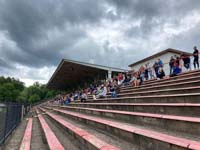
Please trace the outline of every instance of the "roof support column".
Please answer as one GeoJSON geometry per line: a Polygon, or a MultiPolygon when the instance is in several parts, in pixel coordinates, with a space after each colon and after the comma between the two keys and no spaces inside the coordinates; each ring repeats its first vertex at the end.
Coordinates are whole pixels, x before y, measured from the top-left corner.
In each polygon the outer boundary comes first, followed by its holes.
{"type": "Polygon", "coordinates": [[[112,72],[110,68],[108,71],[108,79],[111,79],[112,77],[112,72]]]}

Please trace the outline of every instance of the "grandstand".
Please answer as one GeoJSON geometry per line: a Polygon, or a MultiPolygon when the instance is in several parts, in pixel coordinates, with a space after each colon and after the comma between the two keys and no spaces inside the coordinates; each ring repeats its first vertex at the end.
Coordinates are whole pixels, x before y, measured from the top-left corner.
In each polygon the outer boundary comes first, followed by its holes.
{"type": "Polygon", "coordinates": [[[126,72],[127,70],[128,69],[123,69],[105,66],[93,64],[77,61],[67,59],[63,59],[58,66],[56,70],[47,84],[47,87],[51,89],[54,89],[65,90],[68,88],[75,87],[75,85],[79,86],[80,85],[88,82],[93,81],[96,79],[100,80],[101,79],[111,78],[112,74],[116,74],[120,72],[126,72]]]}
{"type": "MultiPolygon", "coordinates": [[[[172,77],[170,79],[152,80],[145,81],[144,84],[138,87],[129,86],[120,87],[120,92],[117,98],[111,98],[109,94],[104,98],[93,100],[91,94],[86,103],[82,103],[78,100],[73,102],[69,105],[65,106],[53,104],[49,101],[34,107],[31,112],[33,116],[24,121],[20,127],[16,131],[13,135],[16,139],[9,141],[5,147],[5,149],[35,150],[42,149],[60,150],[64,149],[71,150],[122,150],[182,150],[187,149],[200,150],[200,74],[200,70],[194,70],[179,74],[178,76],[172,77]]],[[[64,89],[70,84],[78,83],[86,78],[94,80],[98,76],[99,79],[110,76],[108,72],[122,72],[127,70],[76,62],[77,61],[62,60],[60,64],[51,78],[48,83],[48,88],[60,89],[64,89]]]]}

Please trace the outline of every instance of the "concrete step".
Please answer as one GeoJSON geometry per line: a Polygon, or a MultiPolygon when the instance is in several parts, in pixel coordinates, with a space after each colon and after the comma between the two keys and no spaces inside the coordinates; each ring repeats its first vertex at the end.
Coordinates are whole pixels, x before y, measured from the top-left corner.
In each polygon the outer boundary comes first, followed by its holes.
{"type": "Polygon", "coordinates": [[[142,86],[126,89],[121,90],[120,93],[136,92],[137,90],[137,92],[142,91],[147,91],[151,90],[149,91],[156,90],[171,89],[176,88],[191,87],[200,86],[200,80],[193,80],[195,81],[191,81],[183,82],[185,81],[178,83],[174,82],[174,83],[167,84],[163,84],[151,86],[144,87],[142,86]]]}
{"type": "Polygon", "coordinates": [[[33,126],[32,137],[31,146],[31,150],[40,150],[38,149],[45,150],[49,150],[48,144],[47,143],[44,137],[44,133],[43,132],[39,121],[37,117],[37,115],[34,109],[33,111],[34,115],[33,120],[33,126]]]}
{"type": "Polygon", "coordinates": [[[54,109],[52,110],[55,111],[63,115],[68,118],[73,118],[73,119],[95,127],[95,128],[99,128],[111,133],[119,137],[131,142],[135,144],[141,149],[151,149],[158,150],[162,149],[163,150],[191,149],[200,149],[200,142],[195,141],[194,139],[190,139],[189,137],[179,137],[179,135],[172,135],[168,133],[154,130],[149,128],[139,127],[139,126],[126,123],[123,123],[119,121],[115,121],[108,119],[91,116],[73,112],[68,111],[64,110],[54,109]]]}
{"type": "Polygon", "coordinates": [[[200,117],[200,103],[194,104],[196,103],[72,103],[68,106],[76,107],[91,108],[105,109],[110,110],[117,110],[126,111],[137,112],[152,113],[161,114],[178,115],[191,116],[195,117],[200,117]]]}
{"type": "Polygon", "coordinates": [[[44,118],[41,114],[40,115],[37,109],[36,111],[38,115],[38,118],[44,134],[45,136],[45,140],[47,141],[49,149],[51,150],[55,150],[53,149],[58,150],[56,149],[60,150],[64,150],[65,149],[56,136],[47,123],[44,118]]]}
{"type": "MultiPolygon", "coordinates": [[[[80,150],[80,148],[78,148],[77,144],[78,146],[78,144],[74,142],[74,138],[69,134],[66,133],[64,129],[58,126],[55,122],[50,119],[49,119],[47,115],[41,111],[40,112],[40,113],[43,117],[50,128],[57,138],[58,140],[63,146],[65,150],[80,150]]],[[[43,142],[44,140],[47,144],[45,137],[45,135],[43,135],[43,142]]]]}
{"type": "Polygon", "coordinates": [[[31,146],[32,131],[32,128],[33,120],[31,117],[28,121],[25,132],[24,133],[23,139],[20,146],[20,150],[30,150],[31,146]]]}
{"type": "MultiPolygon", "coordinates": [[[[88,125],[78,121],[68,118],[53,111],[49,111],[51,114],[59,116],[61,119],[83,130],[96,137],[101,140],[122,150],[139,150],[139,148],[135,145],[130,142],[128,142],[125,140],[121,139],[118,137],[103,130],[89,126],[88,125]]],[[[74,136],[72,136],[72,133],[68,133],[70,134],[63,137],[61,136],[62,139],[64,139],[66,143],[68,140],[66,140],[65,139],[68,138],[72,138],[69,141],[70,142],[74,145],[77,146],[78,150],[84,150],[88,148],[84,148],[84,144],[83,146],[79,141],[76,140],[74,136]]],[[[67,134],[66,129],[64,128],[58,123],[52,119],[48,115],[44,115],[47,117],[44,119],[49,120],[50,120],[51,124],[57,126],[60,130],[62,133],[67,134]]],[[[55,131],[56,134],[59,131],[55,131]]],[[[69,150],[73,150],[75,149],[71,149],[69,150]]],[[[59,135],[58,137],[60,137],[59,135]]]]}
{"type": "Polygon", "coordinates": [[[129,86],[122,87],[120,91],[128,90],[132,89],[136,89],[141,88],[155,86],[164,85],[168,85],[176,83],[176,84],[185,82],[189,82],[196,81],[200,80],[200,75],[197,76],[184,78],[179,78],[175,80],[171,80],[167,79],[162,82],[156,82],[156,81],[150,84],[144,84],[137,87],[129,86]]]}
{"type": "MultiPolygon", "coordinates": [[[[192,70],[194,71],[190,71],[181,73],[178,75],[170,78],[170,80],[175,80],[182,77],[186,77],[195,76],[200,74],[200,70],[192,70]]],[[[150,80],[144,81],[145,84],[148,84],[156,81],[157,82],[161,82],[166,80],[167,79],[155,80],[157,79],[154,79],[150,80]]]]}
{"type": "MultiPolygon", "coordinates": [[[[79,128],[73,124],[70,123],[64,120],[59,116],[51,113],[50,112],[46,112],[46,113],[51,119],[52,120],[64,128],[65,130],[66,131],[71,133],[75,139],[77,139],[81,142],[83,147],[79,149],[97,150],[118,150],[120,149],[107,143],[99,139],[93,135],[84,130],[80,128],[79,128]]],[[[40,109],[43,110],[44,112],[44,109],[40,109]]]]}
{"type": "MultiPolygon", "coordinates": [[[[87,103],[200,103],[200,93],[190,93],[188,94],[176,94],[164,95],[160,95],[142,96],[131,96],[115,98],[105,98],[93,100],[87,100],[87,103]]],[[[71,103],[76,103],[79,101],[75,101],[71,103]]]]}
{"type": "MultiPolygon", "coordinates": [[[[146,85],[151,84],[156,82],[159,83],[163,83],[163,82],[171,80],[171,81],[183,78],[187,78],[199,76],[200,74],[200,70],[197,70],[199,71],[187,73],[183,73],[173,77],[170,77],[170,79],[161,79],[159,80],[155,79],[144,81],[145,86],[146,85]]],[[[132,87],[129,85],[125,86],[128,87],[132,87]]],[[[122,88],[124,88],[123,86],[122,88]]]]}
{"type": "Polygon", "coordinates": [[[0,150],[19,150],[24,136],[25,131],[27,126],[28,120],[24,119],[19,125],[12,133],[9,137],[8,135],[8,137],[3,145],[0,145],[0,150]]]}
{"type": "Polygon", "coordinates": [[[148,113],[134,112],[125,111],[111,110],[101,109],[87,108],[75,107],[65,106],[64,106],[57,108],[62,110],[73,111],[83,113],[91,115],[96,115],[102,117],[110,118],[116,120],[120,120],[131,123],[143,126],[150,127],[164,128],[165,130],[170,131],[182,133],[193,136],[196,136],[200,134],[200,118],[198,117],[187,117],[182,114],[182,116],[171,115],[159,114],[148,113]],[[179,128],[176,127],[178,126],[179,128]]]}
{"type": "MultiPolygon", "coordinates": [[[[187,87],[179,88],[167,89],[157,90],[141,91],[129,92],[125,93],[121,93],[117,94],[117,97],[121,97],[134,96],[146,96],[150,95],[148,96],[153,95],[163,95],[167,94],[165,95],[176,94],[181,94],[192,93],[196,93],[200,92],[200,86],[196,86],[192,87],[187,87]]],[[[109,96],[108,94],[107,98],[111,98],[110,94],[109,96]]],[[[94,98],[88,97],[88,99],[92,99],[94,98]]]]}

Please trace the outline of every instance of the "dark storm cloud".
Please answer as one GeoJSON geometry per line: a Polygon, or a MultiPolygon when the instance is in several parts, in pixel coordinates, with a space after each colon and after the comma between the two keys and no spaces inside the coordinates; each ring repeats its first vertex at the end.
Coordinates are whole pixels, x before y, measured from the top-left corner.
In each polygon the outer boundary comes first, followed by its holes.
{"type": "Polygon", "coordinates": [[[78,26],[82,23],[86,24],[89,23],[97,22],[102,14],[100,10],[101,5],[91,0],[83,1],[85,2],[76,0],[72,2],[61,0],[53,1],[49,0],[37,1],[23,0],[17,1],[8,0],[4,1],[0,1],[0,30],[7,31],[10,39],[16,43],[16,47],[21,50],[14,55],[8,48],[4,47],[5,51],[1,54],[12,61],[14,61],[28,65],[51,65],[58,61],[60,57],[58,52],[67,46],[71,47],[75,42],[84,36],[85,36],[84,30],[80,29],[78,26]],[[56,37],[54,40],[54,30],[60,32],[61,32],[58,38],[56,37]],[[51,37],[48,37],[49,32],[52,32],[51,37]],[[47,44],[43,45],[43,42],[47,44]],[[89,8],[93,7],[93,9],[89,8]]]}
{"type": "Polygon", "coordinates": [[[141,23],[139,27],[134,27],[127,30],[127,36],[136,36],[149,37],[154,30],[167,23],[173,23],[171,24],[179,25],[181,19],[185,16],[192,13],[194,11],[198,11],[199,13],[200,7],[200,1],[198,0],[184,0],[178,1],[170,0],[166,1],[158,0],[149,0],[151,1],[143,0],[110,0],[108,2],[116,7],[117,13],[120,16],[128,16],[134,20],[141,20],[141,23]]]}
{"type": "Polygon", "coordinates": [[[39,68],[56,66],[62,58],[66,58],[89,62],[93,63],[118,67],[126,67],[127,65],[152,53],[149,49],[156,45],[164,49],[169,47],[186,50],[191,48],[196,43],[200,43],[199,38],[199,23],[193,27],[189,28],[188,31],[174,35],[165,41],[160,34],[165,33],[164,29],[167,24],[173,25],[174,30],[183,25],[180,20],[186,16],[190,16],[195,12],[200,15],[200,0],[184,0],[178,1],[170,0],[166,1],[162,0],[75,0],[71,1],[67,0],[5,0],[0,0],[0,73],[13,68],[17,65],[22,65],[30,68],[28,73],[30,77],[37,78],[37,74],[30,73],[31,67],[35,72],[35,68],[39,68]],[[119,30],[123,41],[112,40],[113,37],[107,38],[110,33],[100,33],[103,32],[109,32],[109,30],[97,30],[95,34],[98,35],[105,34],[101,37],[96,39],[90,36],[88,31],[93,30],[93,32],[100,27],[114,28],[116,24],[122,24],[114,30],[119,30]],[[152,44],[151,39],[155,37],[161,38],[157,43],[152,44]],[[6,39],[1,44],[2,36],[6,39]],[[117,45],[124,42],[126,46],[117,45]],[[134,24],[138,22],[138,26],[134,24]]]}
{"type": "Polygon", "coordinates": [[[185,32],[187,33],[182,33],[173,37],[170,41],[169,44],[170,45],[173,47],[179,47],[177,48],[182,49],[184,50],[192,53],[193,51],[193,46],[197,46],[199,50],[200,48],[200,37],[199,39],[200,35],[200,21],[195,27],[188,31],[185,32]]]}

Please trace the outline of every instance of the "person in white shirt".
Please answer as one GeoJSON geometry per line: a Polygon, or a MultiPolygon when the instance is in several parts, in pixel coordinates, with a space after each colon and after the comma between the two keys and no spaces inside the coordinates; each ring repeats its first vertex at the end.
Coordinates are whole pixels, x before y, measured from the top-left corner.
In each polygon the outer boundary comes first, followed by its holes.
{"type": "Polygon", "coordinates": [[[106,97],[107,93],[107,89],[106,86],[105,86],[102,84],[98,93],[96,97],[97,98],[102,98],[106,97]]]}

